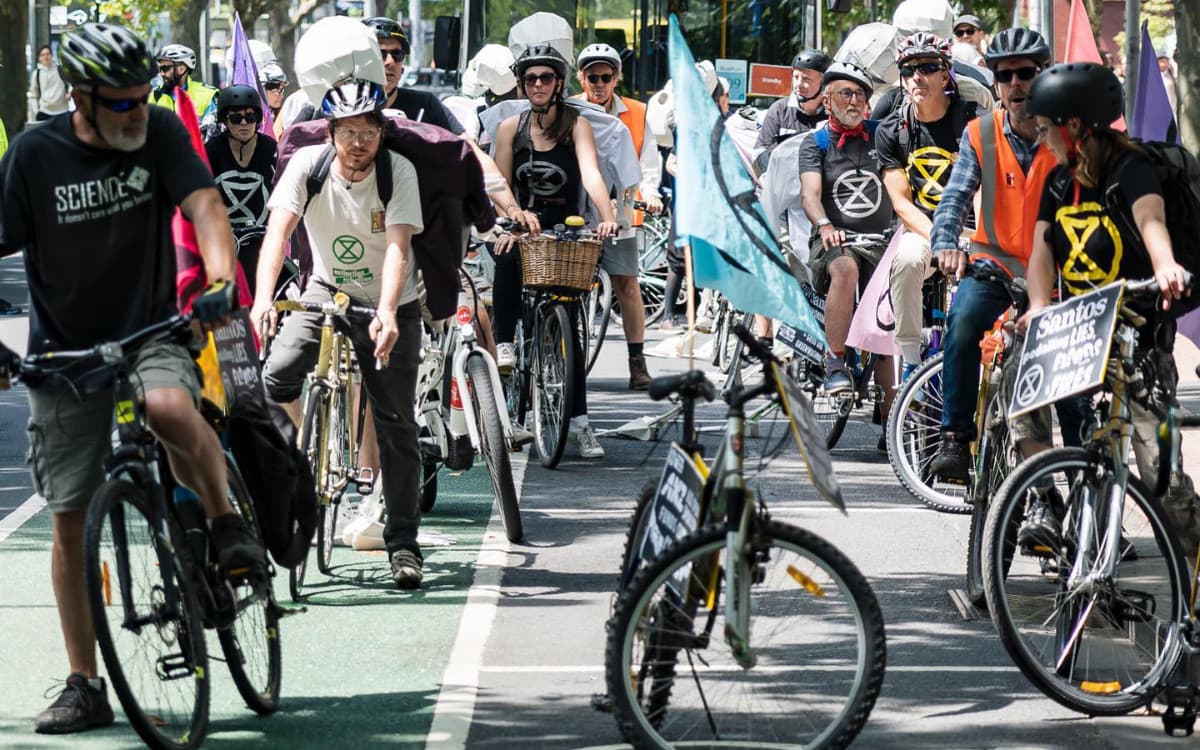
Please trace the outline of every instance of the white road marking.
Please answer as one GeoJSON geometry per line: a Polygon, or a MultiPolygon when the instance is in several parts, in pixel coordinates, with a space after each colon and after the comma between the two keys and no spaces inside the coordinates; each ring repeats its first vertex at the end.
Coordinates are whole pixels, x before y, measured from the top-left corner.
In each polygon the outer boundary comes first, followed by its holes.
{"type": "MultiPolygon", "coordinates": [[[[556,516],[588,516],[611,517],[628,517],[633,509],[544,508],[536,507],[531,505],[529,509],[541,514],[556,516]]],[[[933,511],[923,506],[912,505],[906,506],[896,506],[858,507],[847,505],[847,514],[852,515],[859,513],[933,513],[933,511]]],[[[841,511],[833,507],[816,506],[801,508],[781,508],[771,505],[769,513],[773,516],[803,516],[809,514],[822,514],[833,513],[841,515],[841,511]]]]}
{"type": "MultiPolygon", "coordinates": [[[[507,666],[484,666],[478,670],[483,673],[494,674],[585,674],[604,673],[603,665],[562,665],[558,666],[522,665],[511,665],[507,666]]],[[[889,665],[887,667],[887,673],[925,673],[934,672],[957,673],[1004,673],[1020,671],[1014,666],[918,665],[889,665]]],[[[853,665],[840,666],[834,665],[806,665],[803,670],[817,672],[848,671],[855,669],[853,665]]],[[[780,665],[775,667],[756,667],[755,671],[770,672],[793,671],[795,666],[780,665]]],[[[732,666],[701,669],[701,671],[741,671],[741,667],[732,666]]]]}
{"type": "MultiPolygon", "coordinates": [[[[475,566],[475,579],[468,592],[459,627],[442,680],[433,718],[426,740],[426,746],[446,750],[465,749],[473,717],[486,643],[491,631],[498,605],[501,578],[508,561],[509,546],[494,502],[493,510],[475,566]]],[[[520,499],[527,462],[527,453],[512,453],[510,457],[515,488],[520,499]]]]}
{"type": "Polygon", "coordinates": [[[36,493],[2,519],[0,519],[0,542],[2,542],[46,506],[46,501],[36,493]]]}

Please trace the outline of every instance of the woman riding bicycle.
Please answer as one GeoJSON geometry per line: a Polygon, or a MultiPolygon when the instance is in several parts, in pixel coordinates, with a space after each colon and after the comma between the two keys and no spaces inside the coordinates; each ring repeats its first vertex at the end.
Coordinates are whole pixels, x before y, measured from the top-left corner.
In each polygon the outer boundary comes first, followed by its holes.
{"type": "MultiPolygon", "coordinates": [[[[1177,326],[1170,306],[1185,294],[1186,271],[1175,259],[1165,221],[1163,187],[1150,159],[1126,134],[1110,126],[1124,111],[1121,83],[1110,69],[1091,63],[1058,64],[1040,73],[1030,89],[1028,110],[1037,117],[1039,140],[1054,154],[1059,164],[1047,180],[1037,217],[1028,274],[1030,315],[1050,305],[1051,292],[1061,276],[1065,296],[1081,295],[1119,279],[1155,278],[1163,291],[1161,304],[1147,309],[1133,308],[1148,321],[1138,331],[1138,352],[1149,352],[1158,344],[1166,352],[1172,351],[1177,326]]],[[[1200,538],[1200,524],[1196,517],[1196,498],[1191,479],[1181,472],[1173,475],[1163,505],[1185,548],[1194,551],[1200,538]]],[[[1156,436],[1159,418],[1133,401],[1134,447],[1140,476],[1147,481],[1156,475],[1158,461],[1156,436]]],[[[1027,526],[1040,519],[1046,541],[1058,541],[1059,522],[1054,513],[1029,509],[1027,526]]],[[[1179,377],[1172,356],[1156,364],[1162,383],[1172,391],[1179,377]]]]}
{"type": "MultiPolygon", "coordinates": [[[[543,228],[563,224],[568,216],[581,214],[587,194],[601,219],[595,233],[602,239],[616,235],[618,228],[613,207],[599,169],[597,152],[591,126],[578,110],[563,103],[569,64],[552,45],[533,45],[520,56],[513,67],[521,94],[530,101],[530,109],[501,123],[496,136],[495,161],[524,208],[511,217],[536,234],[543,228]]],[[[522,309],[521,293],[522,281],[519,249],[513,236],[500,238],[493,250],[496,261],[494,289],[494,329],[500,370],[511,370],[515,363],[514,331],[522,309]]],[[[600,459],[605,454],[588,425],[584,368],[577,368],[570,434],[583,458],[600,459]]],[[[582,352],[576,351],[577,360],[582,361],[582,352]]]]}

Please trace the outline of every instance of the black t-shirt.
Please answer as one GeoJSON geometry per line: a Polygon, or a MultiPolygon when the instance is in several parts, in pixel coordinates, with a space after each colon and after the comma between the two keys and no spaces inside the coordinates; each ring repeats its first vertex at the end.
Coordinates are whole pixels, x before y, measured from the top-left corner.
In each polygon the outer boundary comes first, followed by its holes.
{"type": "Polygon", "coordinates": [[[829,151],[824,153],[819,145],[817,135],[828,126],[823,126],[801,144],[799,151],[799,173],[814,172],[822,175],[822,204],[827,216],[835,227],[861,233],[883,233],[890,227],[893,213],[890,199],[880,179],[873,139],[865,140],[861,137],[847,137],[843,147],[838,149],[839,136],[829,130],[829,151]]]}
{"type": "Polygon", "coordinates": [[[573,143],[569,141],[557,144],[548,151],[536,150],[527,135],[529,112],[520,115],[513,147],[513,183],[518,201],[538,215],[540,223],[547,228],[563,223],[567,217],[581,212],[582,179],[573,143]]]}
{"type": "MultiPolygon", "coordinates": [[[[1143,279],[1153,276],[1153,267],[1129,216],[1128,222],[1111,214],[1103,199],[1103,187],[1087,188],[1080,184],[1077,198],[1067,167],[1061,165],[1050,174],[1039,207],[1038,220],[1051,223],[1050,244],[1068,296],[1082,294],[1120,279],[1143,279]],[[1061,199],[1055,195],[1055,187],[1066,184],[1061,199]]],[[[1135,154],[1127,157],[1117,189],[1122,204],[1130,207],[1145,194],[1162,194],[1162,187],[1154,168],[1145,158],[1135,154]]]]}
{"type": "Polygon", "coordinates": [[[218,189],[227,208],[231,226],[236,233],[240,229],[265,226],[267,214],[266,206],[271,187],[274,183],[276,163],[276,143],[273,138],[259,133],[251,159],[245,167],[238,164],[230,147],[231,139],[223,133],[205,143],[208,160],[218,189]]]}
{"type": "Polygon", "coordinates": [[[441,101],[438,97],[431,92],[404,88],[400,87],[395,90],[395,101],[385,106],[403,111],[408,119],[438,126],[448,130],[459,136],[466,131],[453,114],[441,101]]]}
{"type": "Polygon", "coordinates": [[[130,153],[94,148],[83,143],[73,134],[70,114],[58,115],[15,141],[0,166],[0,252],[23,251],[32,307],[28,351],[40,352],[55,348],[83,348],[127,335],[176,313],[175,252],[170,227],[175,206],[199,188],[213,187],[213,180],[176,115],[168,109],[150,106],[147,140],[142,149],[130,153]]]}
{"type": "Polygon", "coordinates": [[[773,102],[764,116],[755,146],[759,148],[770,148],[786,138],[811,130],[829,116],[822,105],[814,114],[808,114],[803,108],[790,106],[793,98],[790,96],[773,102]]]}
{"type": "MultiPolygon", "coordinates": [[[[943,118],[932,122],[922,122],[911,116],[912,130],[908,135],[907,149],[901,142],[900,130],[909,127],[905,121],[908,107],[903,106],[883,120],[876,131],[876,147],[881,174],[889,169],[901,169],[905,171],[912,193],[913,203],[931,218],[941,198],[942,191],[949,181],[954,161],[957,157],[959,139],[970,116],[970,106],[960,99],[954,99],[943,118]]],[[[974,225],[973,218],[968,217],[967,225],[974,225]]]]}

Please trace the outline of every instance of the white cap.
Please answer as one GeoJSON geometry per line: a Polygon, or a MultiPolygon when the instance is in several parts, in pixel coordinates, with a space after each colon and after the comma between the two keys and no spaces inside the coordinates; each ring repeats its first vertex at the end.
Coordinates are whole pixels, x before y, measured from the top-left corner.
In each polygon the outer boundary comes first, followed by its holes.
{"type": "Polygon", "coordinates": [[[516,88],[517,82],[511,68],[514,62],[513,54],[507,47],[497,44],[488,44],[481,48],[477,54],[470,60],[463,74],[462,88],[464,95],[474,97],[481,96],[490,90],[494,95],[503,95],[516,88]]]}

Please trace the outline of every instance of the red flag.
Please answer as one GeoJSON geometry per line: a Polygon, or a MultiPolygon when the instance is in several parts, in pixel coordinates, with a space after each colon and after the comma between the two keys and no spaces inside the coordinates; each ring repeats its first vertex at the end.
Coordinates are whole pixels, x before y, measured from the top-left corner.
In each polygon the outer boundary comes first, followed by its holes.
{"type": "MultiPolygon", "coordinates": [[[[1071,8],[1068,16],[1066,46],[1062,62],[1090,62],[1100,64],[1104,64],[1093,34],[1091,24],[1082,0],[1071,0],[1071,8]]],[[[1112,125],[1114,129],[1123,131],[1127,130],[1125,120],[1121,117],[1112,125]]]]}
{"type": "MultiPolygon", "coordinates": [[[[196,297],[206,288],[208,283],[193,224],[186,218],[181,210],[177,208],[172,221],[172,232],[175,248],[177,267],[176,279],[178,304],[181,311],[187,313],[196,297]]],[[[192,102],[186,92],[176,89],[176,111],[189,133],[193,147],[204,163],[209,167],[199,128],[198,119],[192,102]]],[[[244,272],[239,261],[237,268],[237,279],[240,305],[248,307],[253,301],[249,294],[249,286],[244,272]]]]}

